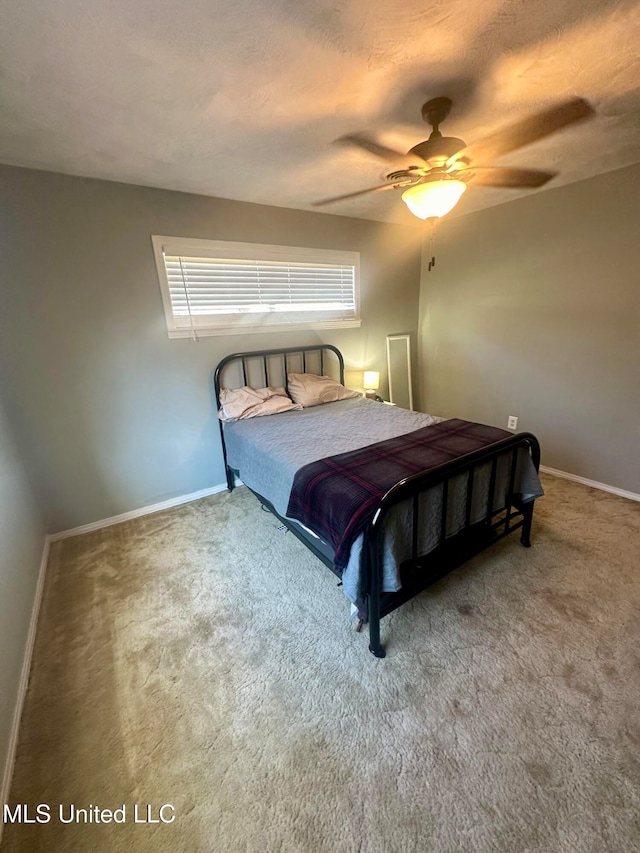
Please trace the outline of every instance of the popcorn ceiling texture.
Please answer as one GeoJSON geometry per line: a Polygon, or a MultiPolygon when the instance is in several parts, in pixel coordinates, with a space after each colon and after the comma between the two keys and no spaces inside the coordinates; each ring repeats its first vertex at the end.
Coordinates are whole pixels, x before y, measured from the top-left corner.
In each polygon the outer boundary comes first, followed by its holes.
{"type": "Polygon", "coordinates": [[[244,489],[53,544],[30,684],[21,730],[11,803],[89,806],[175,805],[176,819],[172,825],[8,825],[2,853],[56,851],[268,853],[414,853],[631,853],[640,839],[640,713],[640,590],[637,574],[640,539],[640,504],[545,476],[545,497],[537,503],[531,550],[506,539],[383,621],[388,658],[375,661],[347,620],[348,605],[331,574],[244,489]]]}
{"type": "MultiPolygon", "coordinates": [[[[574,94],[593,100],[599,118],[502,158],[500,162],[562,171],[548,188],[635,163],[640,159],[640,93],[639,80],[640,6],[636,0],[544,0],[534,3],[523,0],[406,0],[402,3],[374,0],[241,0],[229,4],[204,0],[102,0],[88,5],[84,0],[24,0],[3,5],[0,15],[1,108],[0,162],[279,206],[308,209],[312,200],[374,185],[388,168],[373,155],[332,146],[331,141],[352,130],[380,130],[383,142],[408,148],[429,134],[419,115],[425,99],[446,94],[454,99],[454,108],[444,127],[445,133],[472,141],[514,119],[574,94]]],[[[343,202],[326,210],[347,216],[408,221],[412,218],[395,192],[343,202]]],[[[463,213],[513,199],[524,191],[477,188],[465,195],[455,212],[463,213]]]]}

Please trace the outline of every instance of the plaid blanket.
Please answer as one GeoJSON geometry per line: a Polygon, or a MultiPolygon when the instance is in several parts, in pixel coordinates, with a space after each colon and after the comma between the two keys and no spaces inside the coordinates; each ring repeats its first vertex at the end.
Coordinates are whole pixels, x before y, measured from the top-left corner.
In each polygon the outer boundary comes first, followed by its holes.
{"type": "Polygon", "coordinates": [[[429,469],[503,439],[512,434],[501,429],[457,419],[451,419],[409,433],[355,450],[323,459],[304,466],[296,472],[286,515],[301,522],[334,548],[336,568],[343,569],[347,564],[352,543],[368,524],[384,494],[401,479],[429,469]]]}

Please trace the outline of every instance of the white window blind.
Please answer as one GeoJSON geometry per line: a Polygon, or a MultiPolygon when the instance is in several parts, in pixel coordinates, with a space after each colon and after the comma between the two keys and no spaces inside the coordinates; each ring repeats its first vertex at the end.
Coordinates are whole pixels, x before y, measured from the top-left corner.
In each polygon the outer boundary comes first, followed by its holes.
{"type": "Polygon", "coordinates": [[[153,236],[153,242],[168,329],[170,336],[236,333],[240,331],[271,331],[279,329],[320,328],[348,325],[360,325],[358,300],[359,252],[182,239],[153,236]]]}

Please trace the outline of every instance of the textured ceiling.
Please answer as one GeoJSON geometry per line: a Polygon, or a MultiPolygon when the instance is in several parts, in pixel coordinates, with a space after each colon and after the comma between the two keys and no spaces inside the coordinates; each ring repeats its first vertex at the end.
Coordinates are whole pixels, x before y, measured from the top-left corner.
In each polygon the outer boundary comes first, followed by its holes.
{"type": "MultiPolygon", "coordinates": [[[[547,189],[640,161],[640,0],[402,0],[140,0],[8,0],[0,6],[0,162],[36,168],[307,210],[312,200],[376,185],[388,166],[371,154],[332,145],[332,139],[357,130],[377,131],[381,142],[406,148],[427,137],[430,129],[420,120],[421,103],[434,96],[449,95],[455,104],[441,130],[470,142],[515,119],[574,94],[588,98],[599,113],[595,120],[566,130],[502,158],[499,163],[561,171],[547,189]]],[[[415,223],[395,191],[345,201],[322,210],[342,215],[415,223]]],[[[470,187],[455,211],[466,212],[500,203],[530,192],[470,187]]]]}

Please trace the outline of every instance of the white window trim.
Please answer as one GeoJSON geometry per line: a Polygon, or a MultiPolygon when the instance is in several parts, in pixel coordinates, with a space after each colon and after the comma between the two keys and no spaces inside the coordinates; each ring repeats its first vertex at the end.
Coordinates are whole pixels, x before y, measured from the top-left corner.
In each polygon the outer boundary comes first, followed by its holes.
{"type": "Polygon", "coordinates": [[[360,327],[362,322],[360,315],[360,256],[358,252],[318,248],[310,248],[239,242],[208,240],[189,238],[151,235],[153,249],[169,338],[187,338],[223,335],[239,335],[276,332],[360,327]],[[311,315],[308,321],[297,320],[289,322],[261,324],[258,319],[254,324],[246,322],[241,325],[217,324],[207,321],[198,320],[188,327],[178,324],[173,313],[169,285],[164,258],[165,253],[169,255],[192,255],[204,257],[230,257],[266,260],[292,260],[331,263],[344,263],[354,266],[355,318],[315,320],[311,315]]]}

